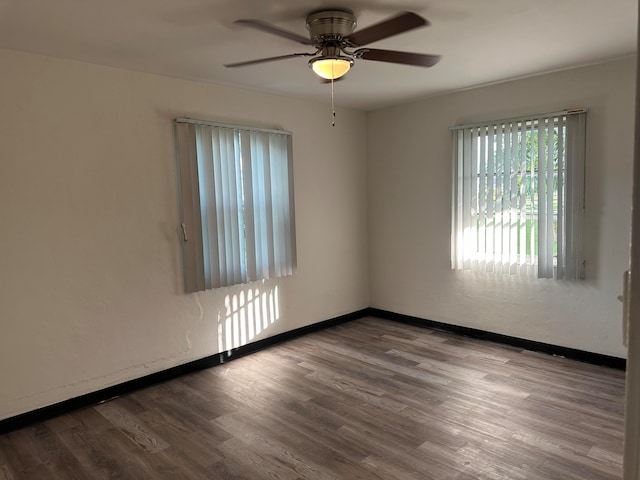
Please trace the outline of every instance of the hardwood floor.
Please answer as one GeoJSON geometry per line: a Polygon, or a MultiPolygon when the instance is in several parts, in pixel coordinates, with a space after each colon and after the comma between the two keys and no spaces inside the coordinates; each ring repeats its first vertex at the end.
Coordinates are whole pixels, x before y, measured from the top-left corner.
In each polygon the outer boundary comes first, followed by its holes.
{"type": "Polygon", "coordinates": [[[624,372],[368,317],[302,337],[240,359],[0,436],[0,480],[37,479],[305,479],[516,480],[523,479],[602,480],[621,479],[624,372]]]}

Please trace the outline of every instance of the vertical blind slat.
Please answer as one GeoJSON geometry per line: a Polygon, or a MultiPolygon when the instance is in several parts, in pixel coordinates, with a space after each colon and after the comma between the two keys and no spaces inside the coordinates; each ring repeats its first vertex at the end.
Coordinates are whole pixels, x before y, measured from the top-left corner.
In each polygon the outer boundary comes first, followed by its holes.
{"type": "Polygon", "coordinates": [[[285,270],[287,275],[291,275],[294,273],[293,269],[297,262],[297,254],[295,238],[296,231],[295,216],[295,202],[294,183],[292,151],[293,151],[291,135],[286,137],[286,159],[282,160],[287,164],[282,168],[286,173],[285,181],[287,189],[288,196],[283,195],[284,208],[286,231],[281,232],[286,239],[286,259],[285,270]]]}
{"type": "MultiPolygon", "coordinates": [[[[201,218],[199,196],[199,187],[197,179],[196,131],[194,126],[183,124],[175,124],[176,148],[179,179],[181,223],[187,233],[201,231],[201,218]]],[[[185,290],[190,291],[196,291],[204,288],[203,260],[202,255],[203,251],[202,239],[197,236],[190,241],[189,248],[183,249],[183,262],[185,274],[185,290]]]]}
{"type": "Polygon", "coordinates": [[[504,135],[504,145],[503,149],[504,161],[503,186],[504,190],[503,215],[504,220],[503,229],[503,265],[502,263],[503,273],[509,273],[511,248],[510,242],[511,238],[510,234],[511,224],[511,184],[510,180],[511,164],[511,155],[512,127],[512,123],[507,123],[504,135]]]}
{"type": "Polygon", "coordinates": [[[459,155],[457,147],[459,132],[453,132],[451,138],[451,147],[453,154],[452,176],[451,179],[452,183],[451,196],[451,217],[450,256],[450,266],[452,270],[458,268],[457,261],[458,250],[457,245],[457,224],[459,216],[457,207],[458,205],[458,197],[457,193],[458,187],[458,161],[459,155]]]}
{"type": "MultiPolygon", "coordinates": [[[[534,135],[535,120],[531,120],[531,132],[530,137],[532,141],[529,144],[527,149],[530,160],[530,184],[531,182],[529,197],[530,204],[529,227],[530,232],[529,251],[529,265],[533,266],[537,265],[536,257],[537,255],[537,240],[539,233],[537,218],[537,210],[538,200],[537,189],[538,181],[536,167],[537,152],[533,143],[534,135]]],[[[529,274],[534,274],[534,268],[530,268],[529,274]]]]}
{"type": "Polygon", "coordinates": [[[546,221],[547,217],[546,189],[547,185],[546,178],[546,150],[545,146],[546,136],[546,124],[545,119],[538,119],[538,127],[537,131],[538,141],[538,213],[538,218],[537,222],[538,226],[538,277],[543,278],[547,278],[547,254],[546,247],[547,225],[546,221]]]}
{"type": "MultiPolygon", "coordinates": [[[[212,156],[212,147],[210,141],[203,141],[202,132],[196,132],[198,140],[197,145],[197,156],[199,160],[198,170],[202,170],[212,175],[213,164],[211,160],[212,156]]],[[[206,208],[201,211],[202,234],[203,244],[205,245],[214,240],[209,237],[213,226],[214,231],[216,219],[215,211],[209,212],[206,208]]],[[[203,249],[203,267],[204,281],[205,285],[211,285],[212,279],[212,263],[217,263],[217,255],[213,255],[213,259],[209,249],[203,249]]],[[[208,178],[199,175],[198,177],[200,194],[205,205],[211,202],[210,196],[215,192],[213,184],[213,177],[208,178]]]]}
{"type": "Polygon", "coordinates": [[[518,273],[526,273],[527,258],[526,254],[527,244],[526,240],[527,228],[526,196],[527,188],[527,164],[526,133],[527,129],[526,122],[522,121],[520,124],[519,133],[520,137],[519,144],[520,148],[519,171],[520,186],[518,194],[519,212],[519,236],[518,269],[518,273]]]}
{"type": "Polygon", "coordinates": [[[571,259],[565,259],[566,278],[584,278],[584,272],[582,232],[584,201],[586,120],[586,114],[579,115],[572,115],[567,118],[567,137],[566,141],[567,151],[567,171],[565,187],[567,191],[566,222],[565,232],[567,237],[566,241],[567,249],[571,249],[571,259]]]}
{"type": "MultiPolygon", "coordinates": [[[[463,221],[464,213],[463,207],[464,199],[463,195],[464,187],[464,158],[465,154],[464,147],[464,131],[461,130],[454,133],[456,145],[455,151],[456,153],[455,184],[456,186],[455,191],[456,195],[455,206],[455,210],[456,214],[454,224],[455,232],[463,232],[464,225],[463,221]]],[[[464,246],[463,244],[464,234],[458,234],[453,237],[455,248],[454,262],[455,268],[460,269],[464,268],[462,257],[463,259],[464,246]]]]}
{"type": "Polygon", "coordinates": [[[546,157],[547,163],[546,172],[546,211],[547,215],[546,220],[546,228],[547,234],[545,238],[545,249],[547,257],[546,262],[546,278],[553,278],[553,250],[554,230],[553,225],[555,209],[554,202],[554,170],[553,166],[554,160],[554,124],[553,119],[547,119],[546,145],[547,149],[546,157]]]}
{"type": "Polygon", "coordinates": [[[471,165],[470,188],[471,192],[470,225],[470,247],[475,254],[472,261],[472,268],[478,269],[479,238],[478,235],[478,186],[477,182],[478,176],[478,130],[474,128],[471,132],[471,165]]]}
{"type": "Polygon", "coordinates": [[[486,251],[487,253],[486,236],[487,208],[487,167],[486,163],[487,159],[486,152],[487,136],[486,127],[481,127],[479,137],[480,141],[479,150],[480,154],[479,163],[479,191],[478,195],[479,199],[479,268],[482,272],[486,270],[486,251]]]}
{"type": "MultiPolygon", "coordinates": [[[[257,278],[257,262],[256,255],[255,208],[244,208],[244,215],[245,234],[246,250],[246,276],[247,282],[257,278]]],[[[240,139],[240,148],[242,152],[242,161],[243,171],[242,180],[244,199],[244,205],[253,206],[255,202],[252,178],[252,172],[253,158],[249,131],[242,131],[239,133],[240,139]]]]}
{"type": "Polygon", "coordinates": [[[503,132],[502,125],[497,125],[496,128],[496,217],[496,221],[494,233],[495,243],[495,253],[496,257],[495,268],[497,272],[502,272],[503,252],[503,236],[504,204],[504,195],[503,191],[504,179],[503,144],[503,132]]]}
{"type": "Polygon", "coordinates": [[[512,126],[511,157],[510,182],[511,201],[510,248],[510,273],[513,274],[517,273],[518,236],[518,219],[519,213],[517,199],[518,201],[518,180],[517,176],[519,161],[517,153],[518,147],[518,124],[514,122],[512,126]]]}
{"type": "Polygon", "coordinates": [[[565,125],[566,116],[562,115],[558,118],[557,129],[557,157],[558,161],[557,166],[557,227],[557,276],[564,279],[565,269],[565,255],[566,250],[564,233],[565,225],[564,221],[565,211],[565,197],[564,178],[566,170],[566,158],[564,145],[565,125]]]}
{"type": "MultiPolygon", "coordinates": [[[[473,251],[473,246],[470,233],[471,223],[471,170],[472,158],[470,154],[472,140],[471,135],[471,131],[464,131],[464,152],[470,152],[463,155],[463,189],[462,194],[463,200],[462,205],[463,211],[462,218],[463,226],[462,224],[463,251],[473,251]]],[[[470,260],[472,256],[465,256],[463,259],[463,265],[465,269],[471,268],[470,260]]]]}
{"type": "Polygon", "coordinates": [[[488,138],[487,159],[488,165],[487,169],[488,183],[488,205],[487,214],[489,219],[487,231],[488,257],[488,264],[486,270],[491,272],[495,270],[495,213],[496,177],[494,153],[495,151],[495,126],[490,125],[488,128],[488,138]]]}

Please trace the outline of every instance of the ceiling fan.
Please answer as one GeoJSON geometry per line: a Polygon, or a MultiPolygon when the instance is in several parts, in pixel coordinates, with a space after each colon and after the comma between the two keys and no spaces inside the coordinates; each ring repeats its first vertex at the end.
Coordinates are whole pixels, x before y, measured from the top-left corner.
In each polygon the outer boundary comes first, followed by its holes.
{"type": "Polygon", "coordinates": [[[335,80],[345,75],[354,64],[354,60],[369,60],[425,67],[431,67],[441,59],[439,55],[424,54],[401,51],[374,49],[362,46],[414,29],[431,25],[427,20],[413,12],[403,12],[393,17],[358,31],[354,32],[356,25],[356,18],[352,11],[340,9],[314,11],[307,16],[306,25],[311,37],[306,38],[293,32],[285,30],[260,20],[250,19],[243,19],[233,22],[238,24],[280,36],[304,45],[312,46],[317,50],[312,53],[296,53],[228,64],[225,67],[240,67],[298,57],[314,57],[309,60],[309,65],[317,75],[328,80],[335,80]]]}

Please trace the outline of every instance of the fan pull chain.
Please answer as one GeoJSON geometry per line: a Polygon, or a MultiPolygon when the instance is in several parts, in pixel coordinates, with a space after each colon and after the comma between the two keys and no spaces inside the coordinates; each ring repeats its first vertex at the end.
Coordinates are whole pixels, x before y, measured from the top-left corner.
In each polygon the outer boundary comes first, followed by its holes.
{"type": "Polygon", "coordinates": [[[332,127],[335,127],[335,115],[336,117],[334,98],[334,81],[332,77],[331,82],[331,91],[332,111],[332,127]]]}
{"type": "Polygon", "coordinates": [[[335,127],[335,115],[336,117],[334,98],[334,74],[333,67],[334,69],[334,64],[332,61],[331,66],[332,71],[331,80],[331,93],[332,113],[332,127],[335,127]]]}

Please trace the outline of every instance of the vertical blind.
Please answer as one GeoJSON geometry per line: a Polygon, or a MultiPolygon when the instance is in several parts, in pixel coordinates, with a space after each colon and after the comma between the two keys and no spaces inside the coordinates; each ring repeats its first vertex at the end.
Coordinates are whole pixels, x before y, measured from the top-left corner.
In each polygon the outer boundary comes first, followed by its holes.
{"type": "Polygon", "coordinates": [[[583,279],[582,222],[584,206],[584,172],[586,113],[581,110],[490,122],[453,128],[453,194],[451,262],[452,268],[508,274],[537,274],[539,278],[583,279]]]}
{"type": "Polygon", "coordinates": [[[188,292],[221,287],[269,278],[291,275],[295,269],[296,257],[291,135],[285,132],[260,130],[241,127],[178,120],[175,124],[180,181],[182,222],[185,234],[184,251],[185,287],[188,292]]]}

